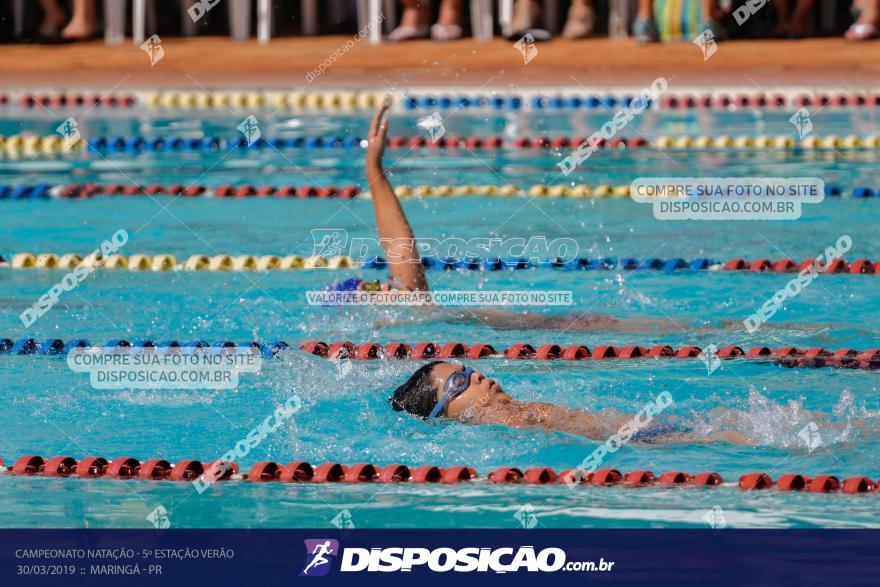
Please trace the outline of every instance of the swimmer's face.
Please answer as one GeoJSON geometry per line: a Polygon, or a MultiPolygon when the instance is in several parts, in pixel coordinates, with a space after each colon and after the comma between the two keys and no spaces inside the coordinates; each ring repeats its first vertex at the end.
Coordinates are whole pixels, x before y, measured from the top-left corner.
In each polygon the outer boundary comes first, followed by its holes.
{"type": "Polygon", "coordinates": [[[377,280],[375,281],[363,281],[356,287],[360,291],[392,291],[396,289],[395,285],[391,282],[381,282],[377,280]]]}
{"type": "MultiPolygon", "coordinates": [[[[494,379],[488,378],[478,371],[474,371],[471,375],[469,386],[463,393],[447,403],[441,416],[452,419],[465,416],[469,407],[481,408],[496,403],[507,403],[511,401],[511,397],[505,393],[494,379]]],[[[435,380],[435,387],[437,392],[438,402],[442,396],[446,382],[452,372],[465,370],[463,365],[444,363],[435,366],[432,370],[432,374],[435,380]]]]}

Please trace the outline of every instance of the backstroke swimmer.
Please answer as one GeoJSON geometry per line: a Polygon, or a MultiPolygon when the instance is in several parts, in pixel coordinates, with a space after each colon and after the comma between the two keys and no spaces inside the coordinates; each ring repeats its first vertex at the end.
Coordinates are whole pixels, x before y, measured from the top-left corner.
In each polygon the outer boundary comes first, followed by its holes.
{"type": "MultiPolygon", "coordinates": [[[[372,196],[378,235],[389,262],[391,280],[384,283],[352,278],[334,286],[334,291],[373,291],[375,296],[381,296],[383,291],[430,291],[428,280],[419,256],[413,231],[383,167],[383,160],[388,124],[385,117],[388,107],[387,100],[373,117],[368,133],[366,153],[366,173],[372,196]]],[[[682,330],[681,326],[672,321],[646,318],[631,318],[625,319],[596,315],[551,316],[487,309],[478,309],[463,311],[452,308],[439,309],[435,306],[428,312],[414,312],[408,317],[394,321],[444,320],[454,322],[477,322],[497,329],[565,329],[569,331],[608,330],[622,331],[667,330],[682,330]]],[[[382,319],[378,326],[386,325],[389,319],[382,319]]]]}
{"type": "MultiPolygon", "coordinates": [[[[349,279],[333,287],[334,291],[373,291],[375,296],[381,296],[383,291],[430,291],[428,280],[419,256],[413,231],[383,167],[383,160],[388,124],[385,115],[390,104],[385,101],[373,118],[368,132],[366,155],[366,173],[372,196],[378,235],[389,262],[391,280],[387,282],[369,281],[357,278],[349,279]]],[[[428,312],[426,308],[414,308],[406,316],[384,317],[377,320],[376,327],[409,322],[431,321],[462,322],[476,322],[494,329],[564,330],[568,332],[603,331],[627,332],[631,331],[682,332],[716,331],[721,328],[741,328],[743,323],[738,320],[720,320],[712,324],[681,323],[671,320],[640,317],[618,318],[610,316],[576,312],[570,315],[550,315],[489,309],[463,309],[432,306],[428,312]]],[[[792,325],[779,324],[779,328],[791,328],[792,325]]]]}
{"type": "Polygon", "coordinates": [[[469,424],[500,425],[514,428],[551,430],[581,436],[595,440],[604,440],[615,434],[624,439],[642,443],[698,443],[725,442],[735,444],[751,444],[751,440],[737,430],[724,430],[710,435],[698,436],[674,416],[657,417],[673,400],[668,394],[660,394],[654,403],[638,414],[628,415],[613,409],[603,409],[595,413],[547,403],[517,401],[502,389],[496,381],[469,367],[441,361],[434,361],[421,367],[402,385],[395,390],[389,402],[395,411],[403,411],[430,422],[438,418],[455,420],[469,424]]]}
{"type": "MultiPolygon", "coordinates": [[[[743,413],[722,406],[709,411],[714,426],[722,429],[703,434],[687,424],[681,417],[662,413],[674,400],[668,392],[661,392],[636,414],[628,414],[608,408],[594,412],[547,403],[517,401],[494,380],[467,366],[443,361],[433,361],[417,369],[408,380],[397,388],[388,400],[395,411],[403,411],[430,423],[436,419],[454,420],[464,424],[507,426],[512,428],[562,432],[608,443],[614,438],[618,445],[628,441],[644,444],[695,444],[719,442],[740,445],[755,445],[760,443],[741,431],[743,413]]],[[[836,422],[829,413],[803,410],[790,424],[795,431],[809,421],[841,433],[851,430],[860,434],[877,436],[876,424],[871,420],[859,418],[836,422]]]]}

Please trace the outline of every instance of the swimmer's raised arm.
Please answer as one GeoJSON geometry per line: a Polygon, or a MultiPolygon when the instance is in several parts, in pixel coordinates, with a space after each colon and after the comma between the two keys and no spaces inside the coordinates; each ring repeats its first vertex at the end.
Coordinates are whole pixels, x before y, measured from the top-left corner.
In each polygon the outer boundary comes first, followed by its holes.
{"type": "Polygon", "coordinates": [[[382,161],[384,153],[388,121],[383,119],[389,105],[385,102],[372,120],[367,140],[366,161],[366,172],[375,212],[377,228],[380,240],[389,262],[390,272],[398,288],[402,289],[427,291],[429,287],[416,245],[414,235],[400,203],[392,187],[385,175],[382,161]]]}

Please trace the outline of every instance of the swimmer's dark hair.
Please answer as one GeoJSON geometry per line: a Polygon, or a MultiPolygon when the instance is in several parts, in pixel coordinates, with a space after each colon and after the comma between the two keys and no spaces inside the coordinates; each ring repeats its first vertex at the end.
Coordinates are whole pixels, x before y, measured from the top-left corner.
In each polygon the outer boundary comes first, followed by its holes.
{"type": "Polygon", "coordinates": [[[396,389],[389,401],[395,411],[404,411],[426,420],[438,402],[437,393],[434,380],[430,373],[436,365],[443,364],[443,361],[434,361],[421,367],[403,384],[396,389]]]}

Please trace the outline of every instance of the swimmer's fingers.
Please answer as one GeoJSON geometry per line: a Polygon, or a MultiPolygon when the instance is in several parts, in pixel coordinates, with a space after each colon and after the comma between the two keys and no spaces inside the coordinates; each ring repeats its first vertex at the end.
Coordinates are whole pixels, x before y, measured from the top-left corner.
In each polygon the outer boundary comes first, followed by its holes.
{"type": "Polygon", "coordinates": [[[387,121],[383,122],[384,115],[388,108],[387,102],[384,102],[374,116],[371,122],[368,138],[372,140],[376,138],[383,124],[387,127],[387,121]]]}
{"type": "Polygon", "coordinates": [[[384,146],[386,142],[386,138],[388,127],[388,120],[384,120],[380,125],[378,133],[376,140],[379,144],[384,146]]]}
{"type": "Polygon", "coordinates": [[[376,135],[379,127],[382,114],[381,108],[374,116],[371,121],[367,139],[372,141],[376,135]]]}

